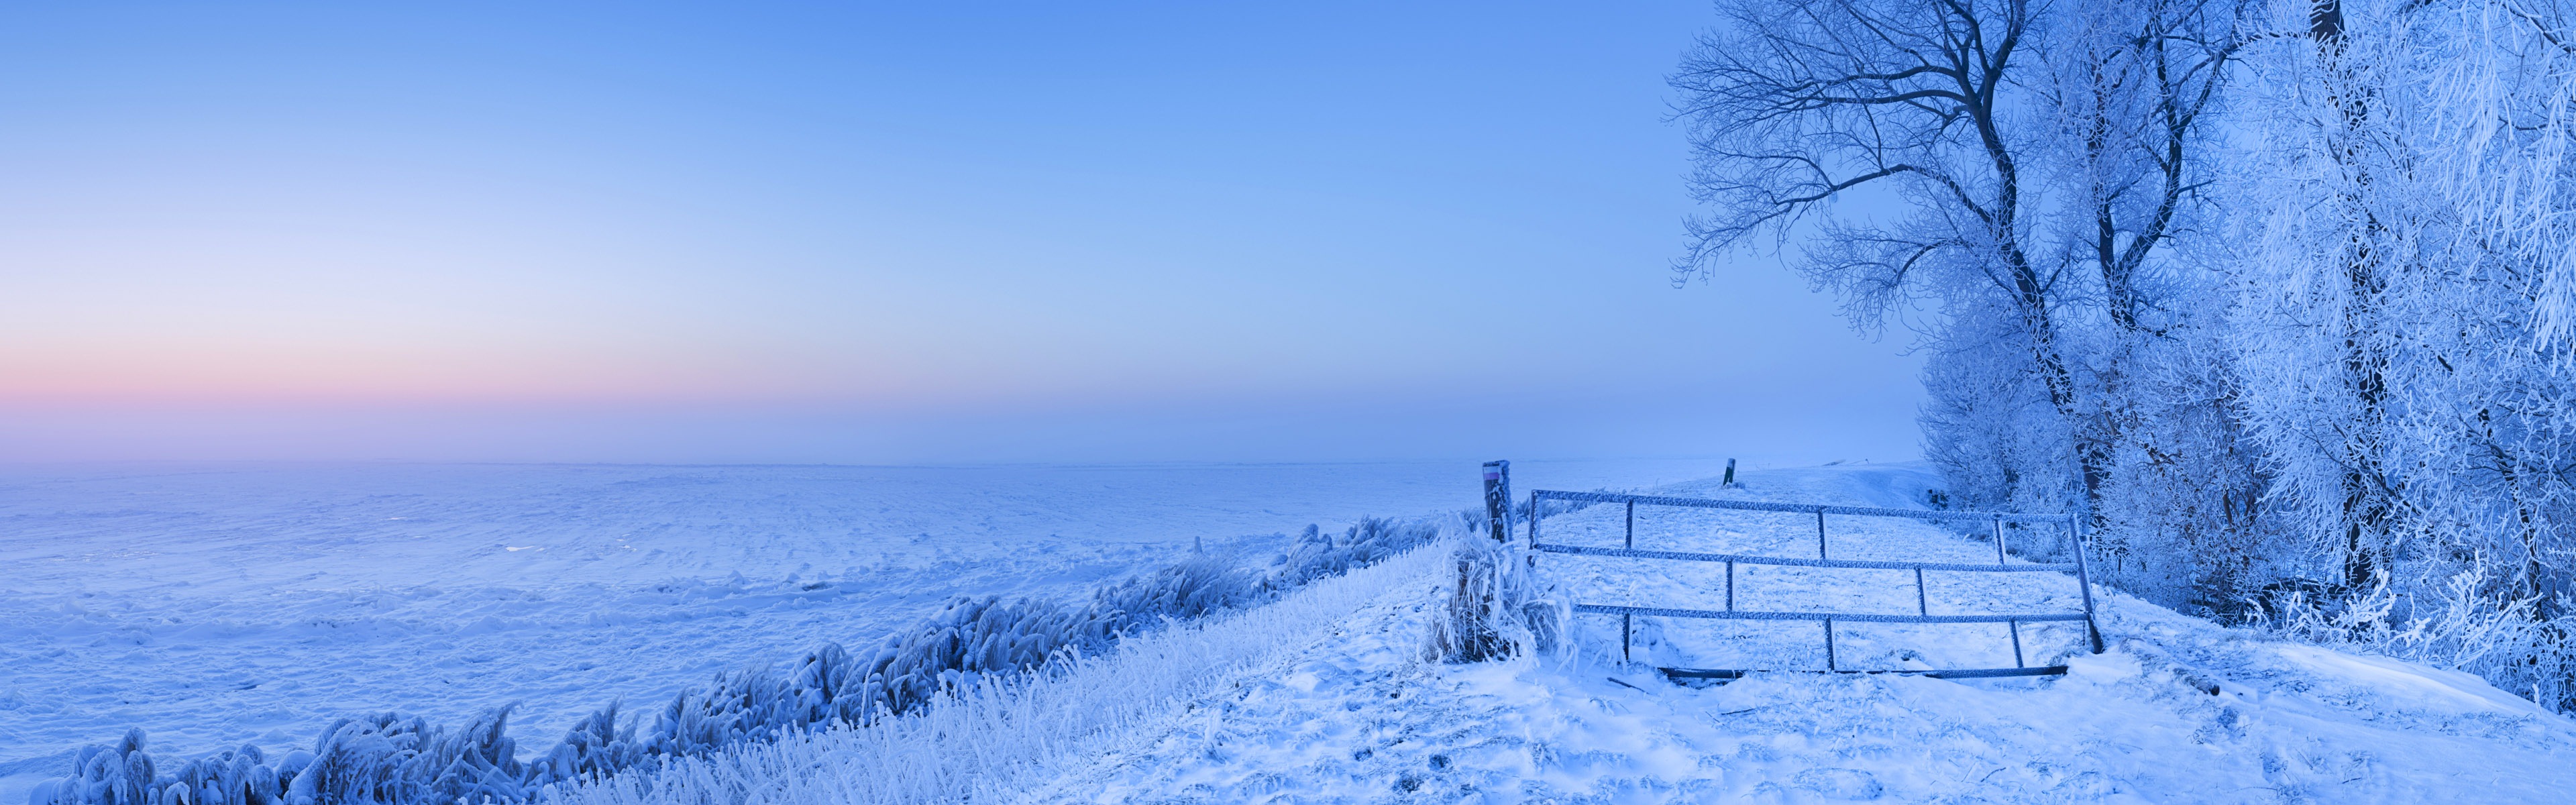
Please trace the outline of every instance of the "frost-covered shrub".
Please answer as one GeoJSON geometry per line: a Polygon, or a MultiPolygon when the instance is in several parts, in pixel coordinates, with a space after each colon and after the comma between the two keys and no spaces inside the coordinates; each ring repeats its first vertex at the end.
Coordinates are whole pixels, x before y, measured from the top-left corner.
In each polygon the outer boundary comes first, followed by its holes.
{"type": "Polygon", "coordinates": [[[1563,625],[1571,621],[1564,599],[1519,560],[1511,547],[1487,539],[1471,538],[1459,540],[1454,549],[1452,583],[1440,615],[1433,619],[1426,653],[1430,659],[1448,662],[1481,662],[1525,654],[1554,652],[1564,645],[1563,625]]]}
{"type": "Polygon", "coordinates": [[[1297,538],[1289,551],[1274,560],[1275,569],[1271,575],[1274,585],[1282,589],[1298,587],[1316,578],[1340,574],[1354,568],[1368,565],[1426,543],[1436,535],[1436,529],[1424,524],[1402,524],[1372,518],[1362,520],[1337,539],[1311,525],[1297,538]]]}
{"type": "MultiPolygon", "coordinates": [[[[40,784],[31,794],[31,804],[40,805],[50,802],[80,802],[104,805],[151,805],[165,796],[164,789],[154,784],[161,779],[151,758],[143,752],[145,737],[140,728],[130,729],[118,743],[87,747],[76,753],[73,776],[40,784]]],[[[277,789],[272,783],[263,793],[262,804],[277,801],[277,789]]],[[[258,749],[245,746],[244,751],[253,765],[259,762],[258,749]]]]}
{"type": "Polygon", "coordinates": [[[1242,567],[1223,557],[1198,552],[1180,562],[1100,588],[1082,603],[961,596],[917,625],[854,651],[829,643],[806,653],[784,674],[766,667],[737,671],[676,696],[655,714],[649,730],[622,720],[615,704],[584,718],[548,749],[522,760],[506,730],[508,708],[494,709],[453,732],[391,713],[338,721],[312,747],[269,760],[255,746],[228,751],[163,770],[145,750],[143,730],[133,729],[116,744],[89,747],[77,754],[73,776],[44,783],[32,792],[29,805],[442,805],[534,801],[553,785],[601,778],[674,758],[703,756],[737,744],[833,725],[855,725],[916,711],[943,693],[1046,672],[1062,659],[1107,651],[1122,637],[1214,613],[1259,605],[1306,584],[1380,562],[1434,540],[1437,526],[1371,518],[1334,536],[1311,525],[1265,568],[1242,567]]]}
{"type": "Polygon", "coordinates": [[[2565,615],[2576,601],[2546,601],[2535,594],[2499,594],[2496,588],[2509,586],[2502,570],[2482,557],[2472,556],[2445,579],[2394,585],[2383,571],[2367,589],[2311,600],[2304,589],[2292,589],[2275,601],[2261,602],[2258,623],[2286,636],[2363,653],[2390,656],[2478,675],[2498,687],[2561,711],[2575,709],[2576,649],[2576,616],[2565,615]]]}

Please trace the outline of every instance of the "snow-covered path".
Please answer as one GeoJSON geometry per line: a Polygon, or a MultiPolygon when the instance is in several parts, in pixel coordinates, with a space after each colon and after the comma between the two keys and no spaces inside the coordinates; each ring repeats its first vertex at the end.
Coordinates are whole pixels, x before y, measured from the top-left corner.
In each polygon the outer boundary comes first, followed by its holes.
{"type": "MultiPolygon", "coordinates": [[[[1904,802],[2564,802],[2576,782],[2576,725],[2465,675],[2292,644],[2218,627],[2115,594],[2103,600],[2108,653],[2083,653],[2070,630],[2036,658],[2072,665],[2065,678],[1947,681],[1915,677],[1771,673],[1704,690],[1674,686],[1645,669],[1615,664],[1616,630],[1594,615],[1581,659],[1446,666],[1422,661],[1432,585],[1407,600],[1362,614],[1343,628],[1348,639],[1304,657],[1286,672],[1194,703],[1206,713],[1139,749],[1114,755],[1033,795],[1033,802],[1802,802],[1868,800],[1904,802]]],[[[1888,506],[1919,481],[1900,470],[1824,470],[1754,476],[1752,494],[1888,506]]],[[[1856,559],[1867,551],[1940,550],[1914,529],[1853,527],[1845,544],[1856,559]]],[[[1994,648],[1973,638],[1915,643],[1880,633],[1868,658],[1901,662],[1904,650],[1969,657],[1994,648]]],[[[1866,577],[1855,582],[1805,581],[1864,600],[1881,592],[1866,577]]],[[[1753,641],[1756,658],[1795,661],[1793,641],[1753,641]]],[[[1568,583],[1595,584],[1614,573],[1576,568],[1568,583]]],[[[1723,648],[1674,639],[1657,651],[1723,648]]],[[[1958,551],[1991,555],[1991,546],[1956,540],[1958,551]]]]}

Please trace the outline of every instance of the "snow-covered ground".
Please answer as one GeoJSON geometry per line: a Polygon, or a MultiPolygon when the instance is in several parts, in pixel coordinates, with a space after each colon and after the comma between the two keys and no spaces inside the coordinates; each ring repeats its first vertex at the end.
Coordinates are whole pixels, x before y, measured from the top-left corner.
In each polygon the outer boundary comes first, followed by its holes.
{"type": "MultiPolygon", "coordinates": [[[[2563,801],[2576,782],[2576,725],[2468,676],[2225,630],[2115,593],[2099,596],[2110,652],[2090,655],[2071,626],[2025,628],[2028,661],[2071,665],[2066,677],[1961,681],[1775,671],[1717,687],[1685,688],[1618,661],[1616,618],[1582,615],[1578,656],[1469,665],[1427,662],[1428,621],[1449,582],[1443,561],[1416,555],[1318,585],[1277,604],[1154,635],[1059,678],[898,722],[755,745],[567,795],[593,805],[726,801],[767,805],[955,799],[1090,802],[2563,801]]],[[[0,758],[22,758],[21,787],[49,752],[139,723],[166,749],[245,741],[301,745],[328,716],[387,707],[451,717],[515,698],[544,723],[619,696],[646,703],[719,670],[771,661],[814,642],[880,634],[953,592],[1072,594],[1203,538],[1217,550],[1311,523],[1456,509],[1474,497],[1472,465],[1290,467],[964,468],[415,467],[233,468],[155,478],[129,471],[13,476],[0,503],[12,578],[0,584],[8,697],[0,710],[0,758]]],[[[1643,621],[1637,630],[1639,658],[1657,663],[1790,669],[1822,666],[1816,625],[1643,621]]],[[[1545,555],[1538,567],[1577,600],[1705,607],[1722,594],[1721,566],[1545,555]]],[[[1932,479],[1909,466],[1749,471],[1739,491],[1700,481],[1661,486],[1661,493],[1915,507],[1932,479]]],[[[2009,665],[2005,631],[1982,625],[1844,627],[1837,643],[1846,668],[2009,665]]],[[[1766,568],[1737,577],[1740,606],[1912,612],[1910,572],[1766,568]]],[[[1813,555],[1812,516],[1639,510],[1638,547],[1813,555]]],[[[1917,521],[1835,517],[1828,522],[1833,557],[1992,561],[1993,545],[1917,521]]],[[[2078,591],[2062,574],[1928,576],[1932,611],[2068,610],[2078,591]]],[[[1520,488],[1645,487],[1672,466],[1520,464],[1520,488]]],[[[1549,518],[1547,541],[1616,545],[1625,511],[1601,505],[1549,518]]],[[[2011,545],[2037,557],[2051,535],[2025,531],[2011,545]]]]}
{"type": "MultiPolygon", "coordinates": [[[[1314,522],[1333,529],[1362,516],[1411,516],[1474,506],[1478,479],[1473,462],[1356,464],[934,467],[805,467],[342,464],[23,466],[0,468],[0,780],[0,803],[18,803],[36,779],[59,772],[73,749],[144,727],[157,750],[185,755],[253,742],[275,749],[305,746],[335,717],[393,710],[454,724],[487,707],[518,702],[514,732],[551,740],[572,720],[614,699],[649,706],[720,671],[778,661],[821,642],[874,640],[956,594],[1072,596],[1204,540],[1210,549],[1256,545],[1314,522]]],[[[1640,486],[1714,474],[1722,461],[1518,462],[1523,482],[1579,488],[1640,486]]]]}
{"type": "MultiPolygon", "coordinates": [[[[1048,802],[1800,802],[1870,800],[1905,802],[2566,802],[2576,782],[2576,725],[2465,675],[2281,642],[2213,626],[2117,594],[2102,598],[2109,653],[2085,653],[2072,630],[2033,646],[2034,660],[2072,665],[2064,678],[1944,681],[1917,677],[1770,673],[1703,690],[1670,685],[1650,670],[1616,663],[1616,618],[1586,615],[1588,653],[1573,660],[1454,665],[1424,662],[1423,648],[1440,578],[1412,585],[1344,621],[1340,637],[1270,673],[1244,676],[1193,702],[1175,727],[1067,770],[1027,799],[1048,802]]],[[[1885,468],[1757,473],[1744,493],[1696,483],[1663,490],[1674,494],[1727,494],[1895,506],[1928,478],[1885,468]]],[[[1992,556],[1990,548],[1905,521],[1851,522],[1833,529],[1836,557],[1992,556]]],[[[1877,632],[1846,645],[1845,663],[1897,668],[1910,650],[1941,664],[1994,659],[1997,641],[1973,634],[1992,626],[1946,626],[1947,637],[1877,632]]],[[[1745,659],[1776,667],[1822,666],[1815,625],[1801,624],[1808,645],[1773,635],[1735,646],[1684,638],[1656,646],[1663,658],[1724,667],[1745,659]]],[[[1632,560],[1625,574],[1542,556],[1578,594],[1707,595],[1632,560]]],[[[1808,597],[1886,606],[1890,583],[1859,570],[1836,582],[1820,571],[1795,580],[1808,597]]],[[[2073,593],[2066,591],[1947,590],[1953,607],[1996,606],[2073,593]]],[[[1699,539],[1760,541],[1768,531],[1748,522],[1734,529],[1700,529],[1699,539]]],[[[1778,535],[1782,554],[1812,551],[1812,520],[1778,535]]],[[[1909,577],[1900,608],[1914,607],[1909,577]]]]}

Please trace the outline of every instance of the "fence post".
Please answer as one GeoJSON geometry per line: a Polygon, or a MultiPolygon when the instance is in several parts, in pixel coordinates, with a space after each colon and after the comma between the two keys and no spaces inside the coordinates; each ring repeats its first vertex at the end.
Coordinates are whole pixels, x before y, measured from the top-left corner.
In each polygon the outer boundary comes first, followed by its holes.
{"type": "Polygon", "coordinates": [[[1486,461],[1483,465],[1483,486],[1490,530],[1492,538],[1499,542],[1508,542],[1510,527],[1510,502],[1507,460],[1486,461]]]}
{"type": "Polygon", "coordinates": [[[1529,507],[1530,517],[1527,531],[1528,543],[1531,549],[1528,553],[1526,561],[1528,567],[1535,568],[1536,549],[1539,537],[1539,526],[1542,519],[1540,506],[1541,498],[1538,490],[1533,490],[1529,497],[1529,507]]]}
{"type": "Polygon", "coordinates": [[[1928,597],[1926,591],[1925,578],[1923,568],[1917,567],[1914,572],[1916,579],[1918,591],[1918,614],[1928,618],[1928,597]]]}
{"type": "Polygon", "coordinates": [[[1630,644],[1632,632],[1632,613],[1622,612],[1622,662],[1630,662],[1630,644]]]}
{"type": "Polygon", "coordinates": [[[2086,518],[2083,508],[2079,508],[2079,512],[2069,515],[2069,534],[2074,543],[2074,550],[2085,615],[2085,624],[2090,643],[2091,654],[2103,654],[2106,648],[2097,624],[2086,556],[2088,552],[2086,534],[2083,522],[2086,518]]]}
{"type": "Polygon", "coordinates": [[[2016,620],[2007,621],[2015,658],[2016,668],[2026,667],[2022,646],[2018,633],[2018,624],[2016,620]]]}
{"type": "Polygon", "coordinates": [[[1829,671],[1839,671],[1834,644],[1834,632],[1833,621],[1830,617],[1823,620],[1825,640],[1829,671]]]}
{"type": "Polygon", "coordinates": [[[1819,552],[1819,560],[1828,558],[1826,550],[1826,538],[1825,511],[1824,507],[1820,506],[1816,509],[1819,552]]]}

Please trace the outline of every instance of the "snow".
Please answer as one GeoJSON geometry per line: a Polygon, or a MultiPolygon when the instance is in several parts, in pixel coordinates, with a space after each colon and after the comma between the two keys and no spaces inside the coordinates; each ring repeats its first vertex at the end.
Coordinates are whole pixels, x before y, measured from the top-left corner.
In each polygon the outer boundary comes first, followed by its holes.
{"type": "MultiPolygon", "coordinates": [[[[1655,663],[1771,669],[1725,685],[1686,687],[1619,660],[1615,617],[1579,615],[1576,654],[1467,665],[1431,663],[1424,649],[1449,580],[1445,560],[1423,551],[1303,589],[1278,603],[1148,635],[1039,681],[965,691],[919,716],[753,744],[563,793],[585,805],[950,801],[1101,802],[2554,801],[2576,782],[2576,725],[2468,675],[2221,628],[2106,589],[2097,593],[2108,652],[2092,655],[2071,625],[2025,627],[2028,662],[2070,666],[2065,677],[1971,680],[1802,672],[1823,665],[1816,626],[1640,619],[1638,650],[1655,663]]],[[[328,714],[393,706],[426,713],[458,703],[416,698],[447,661],[480,647],[492,670],[452,695],[574,711],[620,696],[646,702],[714,671],[776,660],[822,639],[883,632],[953,590],[1073,595],[1208,535],[1213,550],[1261,544],[1261,532],[1358,515],[1454,510],[1474,497],[1472,464],[1285,468],[370,468],[226,470],[190,481],[106,475],[9,486],[12,567],[38,567],[59,589],[7,582],[12,736],[50,728],[100,741],[131,723],[172,732],[154,716],[214,734],[260,717],[218,686],[181,683],[249,661],[361,680],[274,700],[328,714]],[[73,552],[83,510],[123,517],[108,491],[194,489],[189,503],[158,503],[165,530],[118,552],[73,552]],[[289,616],[221,626],[262,604],[332,607],[357,628],[294,630],[289,616]],[[75,717],[63,694],[84,673],[125,674],[119,692],[81,694],[122,705],[75,717]],[[439,595],[411,597],[388,557],[445,562],[439,595]],[[555,687],[523,682],[584,661],[619,673],[555,687]],[[135,627],[151,641],[102,649],[88,618],[135,627]],[[430,534],[345,525],[360,515],[421,517],[430,534]],[[944,515],[964,521],[930,542],[896,537],[944,515]],[[365,501],[391,487],[425,495],[376,512],[365,501]],[[541,577],[510,574],[509,558],[551,555],[541,577]],[[297,545],[343,550],[338,559],[300,557],[297,545]],[[54,534],[51,551],[19,543],[19,534],[54,534]],[[264,471],[310,481],[297,497],[264,471]],[[654,575],[693,580],[655,593],[654,575]],[[636,644],[586,642],[605,631],[636,644]],[[415,664],[366,667],[377,656],[415,664]]],[[[1914,508],[1932,476],[1904,465],[1747,471],[1743,490],[1695,480],[1652,492],[1914,508]]],[[[1574,599],[1704,606],[1722,565],[1543,555],[1537,567],[1574,599]]],[[[1639,509],[1638,546],[1813,556],[1813,517],[1725,511],[1657,512],[1639,509]]],[[[1837,630],[1844,667],[1913,668],[2010,663],[2001,627],[1858,625],[1837,630]]],[[[1738,577],[1740,605],[1913,612],[1913,578],[1888,571],[1767,568],[1738,577]]],[[[1972,533],[1919,521],[1829,517],[1827,542],[1834,558],[1993,561],[1994,546],[1972,533]]],[[[1934,612],[2075,608],[2073,580],[2046,572],[1926,578],[1934,612]]],[[[1600,505],[1548,518],[1547,541],[1617,545],[1625,512],[1600,505]]],[[[1613,471],[1565,481],[1516,463],[1519,488],[1616,486],[1613,471]]],[[[279,716],[279,749],[310,741],[301,709],[279,716]]],[[[2014,534],[2015,556],[2048,561],[2046,532],[2014,534]]],[[[0,757],[39,757],[70,742],[11,740],[0,757]]]]}
{"type": "MultiPolygon", "coordinates": [[[[724,671],[778,662],[824,641],[865,642],[917,621],[953,595],[1075,596],[1134,570],[1157,567],[1203,538],[1212,551],[1261,544],[1313,522],[1334,528],[1365,515],[1420,515],[1472,505],[1478,480],[1473,461],[1363,464],[928,467],[321,464],[18,466],[0,473],[0,662],[0,802],[17,803],[37,780],[62,772],[73,749],[146,728],[156,751],[186,756],[253,742],[275,751],[306,746],[336,717],[393,710],[458,725],[484,709],[517,702],[512,732],[549,741],[591,710],[618,699],[648,707],[724,671]]],[[[1517,475],[1577,488],[1635,485],[1715,473],[1722,461],[1517,462],[1517,475]]]]}
{"type": "MultiPolygon", "coordinates": [[[[1267,678],[1249,678],[1193,704],[1207,717],[1169,730],[1139,749],[1105,754],[1025,798],[1045,802],[1824,802],[1828,801],[2391,802],[2558,801],[2576,780],[2576,726],[2465,675],[2281,642],[2196,621],[2122,595],[2103,595],[2108,653],[2085,653],[2070,635],[2045,656],[2071,666],[2063,678],[1946,681],[1912,676],[1765,672],[1719,687],[1687,688],[1616,660],[1615,627],[1592,615],[1583,656],[1468,665],[1429,664],[1420,651],[1439,597],[1426,583],[1345,623],[1346,636],[1267,678]]],[[[1836,491],[1832,501],[1890,506],[1889,491],[1911,487],[1909,471],[1868,468],[1750,475],[1751,494],[1784,498],[1836,491]]],[[[1913,526],[1852,524],[1836,534],[1851,558],[1946,552],[1913,526]]],[[[1817,589],[1866,599],[1876,591],[1865,581],[1817,589]]],[[[1912,647],[1935,655],[1979,653],[1933,639],[1912,647]]],[[[1715,491],[1703,483],[1659,492],[1715,491]]]]}
{"type": "Polygon", "coordinates": [[[2360,656],[2309,646],[2282,645],[2266,647],[2276,656],[2293,664],[2309,675],[2354,688],[2375,690],[2381,693],[2403,697],[2428,710],[2436,708],[2458,715],[2497,714],[2508,716],[2547,715],[2547,711],[2530,700],[2506,694],[2471,674],[2427,668],[2418,664],[2382,657],[2360,656]]]}

